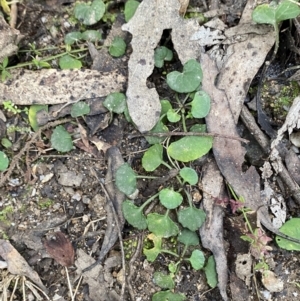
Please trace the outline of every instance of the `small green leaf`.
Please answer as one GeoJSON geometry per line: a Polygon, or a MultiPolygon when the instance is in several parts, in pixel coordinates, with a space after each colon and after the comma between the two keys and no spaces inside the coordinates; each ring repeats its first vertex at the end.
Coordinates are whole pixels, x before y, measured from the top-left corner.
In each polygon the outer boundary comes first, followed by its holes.
{"type": "Polygon", "coordinates": [[[182,294],[178,293],[174,293],[170,291],[161,291],[156,293],[155,293],[152,298],[152,301],[182,301],[186,300],[186,297],[182,294]]]}
{"type": "Polygon", "coordinates": [[[205,258],[203,252],[199,250],[194,250],[192,253],[191,258],[190,256],[189,260],[192,266],[195,270],[199,270],[203,268],[205,262],[205,258]]]}
{"type": "Polygon", "coordinates": [[[82,62],[74,58],[67,54],[65,55],[59,59],[59,65],[62,70],[69,69],[80,69],[82,66],[82,62]]]}
{"type": "Polygon", "coordinates": [[[127,222],[136,228],[140,230],[143,230],[147,228],[147,223],[145,215],[143,213],[141,208],[134,205],[132,201],[127,200],[122,203],[122,210],[125,218],[127,222]]]}
{"type": "Polygon", "coordinates": [[[191,168],[187,167],[185,167],[181,169],[179,173],[183,180],[191,185],[194,185],[198,183],[198,176],[195,170],[191,168]]]}
{"type": "Polygon", "coordinates": [[[169,100],[162,100],[160,101],[161,105],[161,111],[160,116],[162,116],[166,114],[168,114],[166,113],[170,110],[168,109],[172,109],[172,106],[169,100]]]}
{"type": "Polygon", "coordinates": [[[202,209],[198,209],[193,207],[189,207],[184,209],[183,209],[178,212],[178,219],[182,226],[189,229],[189,230],[194,231],[198,230],[201,227],[205,220],[206,215],[202,209]]]}
{"type": "Polygon", "coordinates": [[[1,70],[5,69],[7,67],[8,63],[9,62],[8,57],[5,57],[3,60],[2,65],[0,69],[1,70]]]}
{"type": "Polygon", "coordinates": [[[118,37],[115,37],[110,47],[109,48],[109,53],[114,57],[119,57],[125,54],[126,47],[126,43],[125,42],[122,38],[118,37]]]}
{"type": "Polygon", "coordinates": [[[11,148],[12,147],[12,143],[9,139],[5,138],[2,138],[1,141],[2,146],[6,148],[11,148]]]}
{"type": "Polygon", "coordinates": [[[204,269],[206,276],[208,285],[212,288],[214,288],[217,286],[218,282],[217,278],[216,265],[215,261],[213,256],[210,256],[208,259],[207,263],[204,269]]]}
{"type": "Polygon", "coordinates": [[[170,264],[169,262],[168,268],[171,273],[175,274],[177,270],[178,265],[173,262],[171,262],[170,264]]]}
{"type": "MultiPolygon", "coordinates": [[[[300,218],[293,218],[289,220],[280,228],[280,232],[293,238],[300,239],[300,218]]],[[[300,244],[283,238],[279,236],[276,236],[276,241],[279,247],[288,250],[293,250],[300,251],[300,244]]]]}
{"type": "Polygon", "coordinates": [[[79,102],[73,104],[71,110],[71,116],[74,118],[82,116],[88,114],[90,111],[90,106],[84,102],[83,101],[79,101],[79,102]]]}
{"type": "Polygon", "coordinates": [[[149,172],[149,171],[153,171],[163,162],[162,157],[163,153],[163,149],[162,145],[158,144],[156,144],[152,146],[144,153],[142,160],[142,165],[145,170],[149,172]]]}
{"type": "Polygon", "coordinates": [[[192,132],[200,132],[205,133],[207,128],[206,125],[207,124],[196,124],[192,126],[189,131],[192,132]]]}
{"type": "Polygon", "coordinates": [[[195,93],[193,100],[191,103],[192,109],[191,107],[191,112],[194,118],[203,118],[207,116],[210,110],[210,98],[208,94],[205,92],[203,91],[199,91],[195,93]]]}
{"type": "Polygon", "coordinates": [[[97,42],[101,40],[102,38],[102,36],[100,32],[96,30],[87,30],[82,33],[82,39],[86,41],[93,42],[97,42]]]}
{"type": "Polygon", "coordinates": [[[77,42],[82,39],[82,33],[80,32],[71,32],[67,34],[66,34],[64,39],[64,43],[68,45],[72,45],[76,42],[77,42]]]}
{"type": "Polygon", "coordinates": [[[269,24],[274,25],[276,24],[275,15],[275,9],[274,7],[270,7],[269,4],[263,4],[258,6],[254,9],[254,10],[252,14],[252,18],[254,22],[261,24],[269,24]]]}
{"type": "Polygon", "coordinates": [[[168,209],[174,209],[178,207],[182,202],[183,200],[183,198],[181,194],[171,189],[167,188],[163,189],[159,192],[159,199],[162,205],[168,209]]]}
{"type": "Polygon", "coordinates": [[[116,172],[115,180],[117,188],[122,192],[128,196],[129,196],[134,193],[137,187],[136,186],[136,174],[129,165],[128,163],[125,163],[119,167],[116,172]]]}
{"type": "Polygon", "coordinates": [[[154,59],[155,65],[158,69],[159,68],[163,67],[164,63],[164,61],[171,61],[173,57],[173,54],[171,50],[164,46],[159,46],[161,47],[156,48],[154,54],[154,59]]]}
{"type": "Polygon", "coordinates": [[[300,9],[299,5],[288,0],[286,0],[281,2],[277,5],[272,4],[264,4],[257,6],[254,10],[252,14],[252,19],[257,23],[266,24],[270,24],[274,26],[275,26],[280,22],[286,20],[292,19],[296,17],[300,14],[300,9]]]}
{"type": "Polygon", "coordinates": [[[168,215],[161,215],[156,213],[152,213],[147,215],[147,222],[149,231],[155,234],[156,236],[168,238],[167,237],[175,236],[179,233],[179,229],[176,223],[173,222],[168,215]]]}
{"type": "MultiPolygon", "coordinates": [[[[167,133],[168,131],[168,129],[160,120],[150,132],[151,133],[167,133]]],[[[148,136],[145,137],[145,138],[149,144],[157,144],[165,140],[165,137],[158,137],[152,136],[154,137],[148,136]]]]}
{"type": "Polygon", "coordinates": [[[116,92],[112,92],[114,93],[111,93],[106,97],[104,103],[103,101],[103,105],[111,112],[115,112],[114,113],[120,114],[124,112],[126,108],[126,96],[122,93],[116,92]]]}
{"type": "Polygon", "coordinates": [[[169,109],[167,113],[167,117],[169,121],[174,123],[179,121],[181,118],[181,116],[171,108],[172,109],[169,109]]]}
{"type": "Polygon", "coordinates": [[[124,15],[125,13],[125,21],[128,22],[133,16],[136,10],[140,3],[137,1],[134,0],[130,0],[125,3],[124,15]]]}
{"type": "Polygon", "coordinates": [[[161,252],[162,240],[162,238],[156,236],[152,233],[148,235],[147,238],[153,241],[154,247],[150,249],[143,248],[143,252],[149,262],[153,262],[161,252]]]}
{"type": "Polygon", "coordinates": [[[39,129],[38,121],[37,120],[37,116],[36,116],[39,111],[44,110],[47,112],[48,112],[48,106],[46,105],[31,105],[29,109],[28,116],[29,122],[33,130],[36,131],[39,129]]]}
{"type": "Polygon", "coordinates": [[[74,14],[76,18],[86,25],[92,25],[98,22],[103,16],[105,12],[105,5],[102,0],[94,0],[91,4],[83,3],[77,3],[74,10],[74,14]]]}
{"type": "Polygon", "coordinates": [[[182,138],[179,140],[170,144],[167,150],[168,154],[174,159],[183,162],[188,162],[193,161],[201,157],[209,152],[212,147],[213,138],[205,136],[205,137],[192,136],[188,136],[182,138]]]}
{"type": "Polygon", "coordinates": [[[298,4],[294,3],[290,2],[292,1],[285,0],[285,1],[280,2],[276,8],[275,15],[276,22],[278,23],[282,21],[292,19],[297,17],[300,13],[300,8],[298,4]]]}
{"type": "Polygon", "coordinates": [[[153,275],[153,282],[160,287],[164,289],[172,289],[175,287],[175,283],[171,275],[167,275],[161,272],[155,272],[153,275]]]}
{"type": "Polygon", "coordinates": [[[4,152],[0,151],[0,171],[2,171],[6,170],[9,164],[9,160],[7,156],[4,152]]]}
{"type": "Polygon", "coordinates": [[[51,136],[51,146],[58,151],[63,152],[67,152],[73,149],[73,144],[71,136],[65,129],[62,125],[58,125],[54,130],[51,136]]]}
{"type": "Polygon", "coordinates": [[[177,92],[182,93],[187,93],[195,91],[200,84],[203,76],[201,67],[199,63],[194,59],[191,59],[184,64],[183,68],[183,72],[181,73],[177,71],[170,72],[167,76],[167,82],[171,89],[177,92]]]}
{"type": "Polygon", "coordinates": [[[183,229],[179,235],[178,236],[178,241],[182,243],[187,246],[195,246],[199,245],[199,238],[197,234],[193,231],[190,231],[189,229],[183,229]]]}

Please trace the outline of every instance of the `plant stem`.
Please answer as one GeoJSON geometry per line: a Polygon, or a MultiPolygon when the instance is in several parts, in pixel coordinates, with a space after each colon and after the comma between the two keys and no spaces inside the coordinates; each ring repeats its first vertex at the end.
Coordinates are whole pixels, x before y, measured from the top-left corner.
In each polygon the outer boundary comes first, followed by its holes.
{"type": "Polygon", "coordinates": [[[156,179],[160,177],[155,176],[151,176],[137,175],[136,178],[139,179],[156,179]]]}
{"type": "Polygon", "coordinates": [[[152,201],[157,197],[159,196],[159,193],[158,193],[154,195],[144,202],[144,204],[143,204],[139,207],[141,212],[151,201],[152,201]]]}
{"type": "Polygon", "coordinates": [[[176,257],[181,257],[179,255],[171,251],[163,249],[161,249],[162,254],[163,253],[167,253],[172,255],[176,257]]]}
{"type": "MultiPolygon", "coordinates": [[[[34,64],[34,62],[32,61],[30,62],[29,62],[18,64],[14,66],[12,66],[5,68],[5,70],[9,70],[18,68],[30,66],[34,64]]],[[[51,57],[40,60],[41,62],[45,62],[50,61],[63,56],[69,53],[66,52],[65,52],[52,56],[51,57]]],[[[88,50],[87,48],[83,48],[85,49],[81,49],[73,50],[69,52],[70,54],[82,52],[88,50]]]]}

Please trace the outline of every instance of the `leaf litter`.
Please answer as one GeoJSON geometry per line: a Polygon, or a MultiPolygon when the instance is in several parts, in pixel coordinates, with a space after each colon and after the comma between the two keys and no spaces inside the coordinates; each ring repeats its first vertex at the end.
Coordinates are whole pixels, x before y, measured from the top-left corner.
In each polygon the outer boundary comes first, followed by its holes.
{"type": "MultiPolygon", "coordinates": [[[[139,130],[143,132],[151,129],[158,119],[160,110],[156,89],[148,89],[146,83],[148,76],[153,72],[153,52],[159,41],[164,29],[172,29],[172,38],[174,45],[182,64],[191,58],[198,59],[200,55],[200,48],[198,44],[202,46],[224,43],[230,44],[217,68],[214,62],[205,54],[201,54],[201,60],[204,71],[203,89],[212,97],[212,108],[207,119],[208,131],[238,136],[236,129],[236,123],[242,109],[243,103],[251,82],[267,55],[274,42],[272,31],[269,27],[250,24],[251,7],[249,0],[239,25],[224,31],[224,33],[210,29],[203,32],[195,22],[185,21],[178,17],[178,11],[180,7],[177,0],[158,2],[144,0],[138,9],[133,19],[127,24],[123,28],[133,34],[132,46],[133,50],[129,63],[129,79],[127,93],[130,114],[139,130]],[[216,87],[215,78],[220,71],[216,87]],[[254,64],[244,64],[251,60],[254,64]],[[149,98],[141,97],[149,94],[149,98]]],[[[214,141],[213,149],[216,162],[223,176],[232,186],[237,193],[245,198],[246,206],[258,211],[259,215],[258,219],[270,230],[275,230],[268,228],[270,224],[265,206],[258,210],[262,203],[260,193],[260,177],[254,167],[250,167],[245,173],[242,169],[245,151],[240,142],[217,137],[214,141]]],[[[222,220],[223,211],[219,207],[215,206],[210,196],[204,192],[204,199],[203,206],[207,212],[208,218],[200,231],[204,246],[211,250],[215,256],[218,274],[220,292],[224,300],[228,299],[226,292],[227,278],[227,270],[225,252],[221,234],[223,229],[222,220]],[[212,245],[217,236],[216,245],[212,245]]],[[[272,146],[271,168],[278,173],[282,170],[282,163],[276,151],[276,146],[282,138],[284,132],[291,132],[299,122],[298,100],[295,100],[294,107],[272,146]]],[[[206,167],[208,171],[202,182],[202,188],[218,198],[222,192],[223,180],[214,163],[206,167]],[[210,187],[216,178],[219,179],[215,188],[210,187]]],[[[110,226],[106,231],[100,258],[103,259],[117,239],[118,234],[114,228],[110,226]]],[[[120,206],[124,199],[123,195],[116,195],[115,186],[107,186],[110,197],[115,204],[121,227],[124,221],[120,206]]],[[[122,160],[116,149],[112,157],[109,156],[109,171],[108,176],[112,181],[115,168],[122,160]]],[[[0,85],[0,91],[5,96],[10,96],[16,104],[21,101],[13,91],[15,87],[9,87],[10,82],[0,85]]],[[[44,103],[59,103],[71,100],[74,95],[64,90],[51,101],[48,97],[44,103]]],[[[116,82],[112,89],[124,87],[125,77],[117,73],[116,82]]],[[[36,95],[25,94],[25,103],[32,103],[32,99],[39,102],[36,95]]],[[[37,78],[38,82],[49,75],[42,70],[37,78]]],[[[95,96],[102,96],[108,94],[110,90],[103,89],[95,96]]],[[[25,83],[33,74],[26,71],[24,75],[25,83]]],[[[67,71],[67,78],[76,74],[67,71]]],[[[113,215],[108,213],[109,220],[113,220],[113,215]]],[[[92,83],[90,90],[98,88],[92,83]]],[[[79,76],[77,80],[88,82],[79,76]]],[[[54,71],[54,78],[60,78],[54,71]]],[[[99,75],[91,72],[93,78],[99,75]]],[[[95,97],[88,91],[87,96],[95,97]]],[[[268,176],[272,175],[273,171],[269,170],[268,176]]],[[[107,212],[112,211],[106,206],[107,212]]],[[[98,284],[94,284],[95,291],[98,284]]],[[[54,91],[50,91],[49,97],[54,91]]]]}

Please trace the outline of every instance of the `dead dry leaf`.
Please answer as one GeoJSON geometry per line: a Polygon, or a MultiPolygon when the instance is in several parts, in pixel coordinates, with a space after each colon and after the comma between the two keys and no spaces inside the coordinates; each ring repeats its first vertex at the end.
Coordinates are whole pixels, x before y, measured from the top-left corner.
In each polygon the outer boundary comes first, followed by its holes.
{"type": "Polygon", "coordinates": [[[228,271],[226,254],[224,246],[223,233],[223,209],[215,204],[215,198],[219,198],[223,193],[224,186],[223,183],[223,178],[215,162],[213,161],[204,166],[203,175],[200,188],[203,189],[203,208],[207,215],[206,221],[205,222],[200,229],[200,233],[202,245],[211,250],[215,258],[218,277],[218,286],[223,300],[228,300],[226,290],[228,279],[227,271],[228,271]]]}
{"type": "Polygon", "coordinates": [[[225,30],[225,35],[231,38],[234,37],[238,38],[233,45],[228,46],[224,59],[224,64],[220,72],[218,80],[218,87],[225,90],[229,104],[236,124],[238,119],[252,80],[264,62],[267,55],[275,42],[274,30],[270,26],[253,24],[251,15],[253,10],[253,5],[248,1],[243,12],[243,14],[239,24],[235,27],[225,30]]]}
{"type": "Polygon", "coordinates": [[[56,261],[63,266],[68,267],[72,266],[74,264],[75,256],[75,252],[73,247],[71,243],[67,237],[62,232],[58,231],[53,233],[44,241],[44,245],[49,255],[56,261]]]}
{"type": "Polygon", "coordinates": [[[0,256],[4,259],[7,264],[7,268],[8,270],[11,274],[24,276],[28,278],[41,288],[45,293],[47,293],[47,289],[43,284],[39,276],[28,264],[25,260],[15,248],[11,245],[9,241],[4,240],[0,239],[0,256]]]}
{"type": "Polygon", "coordinates": [[[43,69],[38,71],[24,70],[11,70],[11,77],[4,82],[0,82],[0,104],[6,99],[10,99],[15,104],[19,105],[42,104],[57,104],[71,102],[75,100],[99,97],[107,96],[110,92],[124,91],[124,86],[126,82],[126,77],[118,71],[102,72],[95,70],[67,70],[43,69]]]}
{"type": "Polygon", "coordinates": [[[4,15],[0,15],[0,63],[2,63],[4,58],[10,56],[14,54],[18,51],[18,44],[22,38],[19,31],[10,27],[6,22],[3,16],[4,15]]]}

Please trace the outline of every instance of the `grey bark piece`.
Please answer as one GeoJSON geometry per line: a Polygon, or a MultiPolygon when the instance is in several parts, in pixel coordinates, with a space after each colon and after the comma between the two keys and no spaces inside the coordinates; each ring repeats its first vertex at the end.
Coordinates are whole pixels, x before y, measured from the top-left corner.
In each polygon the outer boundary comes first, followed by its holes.
{"type": "Polygon", "coordinates": [[[107,203],[105,208],[107,213],[107,227],[101,250],[99,255],[98,262],[102,261],[102,260],[110,250],[113,245],[114,245],[118,238],[118,232],[116,223],[114,220],[114,215],[112,210],[111,205],[114,206],[114,209],[119,220],[120,231],[122,231],[124,224],[125,220],[122,211],[122,204],[125,199],[125,195],[118,190],[115,185],[115,175],[117,170],[124,162],[121,153],[117,147],[112,147],[108,149],[106,154],[108,163],[107,174],[105,180],[105,187],[110,198],[107,202],[112,202],[112,204],[107,203]]]}
{"type": "Polygon", "coordinates": [[[147,79],[152,73],[154,66],[154,50],[157,46],[165,29],[172,29],[172,41],[180,59],[183,65],[188,60],[193,58],[195,59],[200,56],[200,48],[195,41],[191,41],[190,38],[200,27],[195,20],[185,20],[179,16],[180,4],[178,0],[155,1],[151,0],[144,0],[139,6],[133,17],[127,24],[123,25],[122,29],[130,32],[133,36],[131,44],[133,49],[128,65],[129,77],[128,77],[127,100],[130,115],[133,121],[141,132],[145,132],[151,130],[157,122],[159,118],[161,108],[158,94],[155,89],[149,89],[147,86],[147,79]]]}
{"type": "Polygon", "coordinates": [[[0,83],[0,104],[5,100],[9,99],[15,104],[21,105],[42,104],[57,104],[69,102],[82,98],[92,98],[105,96],[112,92],[117,92],[125,89],[126,77],[120,72],[116,70],[109,72],[101,72],[94,70],[64,70],[62,71],[54,69],[43,69],[38,71],[22,70],[17,70],[11,71],[12,78],[7,79],[4,83],[0,83]]]}
{"type": "Polygon", "coordinates": [[[224,188],[223,178],[214,160],[204,166],[201,188],[203,189],[203,208],[207,215],[206,221],[205,222],[200,229],[201,242],[204,247],[211,250],[215,258],[218,277],[218,286],[223,300],[228,300],[226,290],[228,279],[227,268],[227,261],[223,237],[223,209],[219,206],[215,206],[215,199],[222,196],[224,188]]]}
{"type": "Polygon", "coordinates": [[[234,119],[237,123],[247,92],[254,77],[265,60],[266,56],[274,44],[275,42],[274,30],[269,26],[256,25],[250,24],[253,22],[251,15],[253,8],[252,4],[248,1],[242,15],[239,25],[225,31],[225,36],[231,36],[235,34],[237,37],[242,35],[243,37],[242,41],[228,46],[227,52],[227,57],[222,69],[220,70],[218,87],[225,90],[234,119]]]}
{"type": "Polygon", "coordinates": [[[18,47],[17,45],[22,38],[22,36],[18,30],[12,28],[5,22],[4,18],[1,14],[0,17],[0,63],[2,63],[4,58],[10,56],[14,54],[18,51],[18,47]]]}

